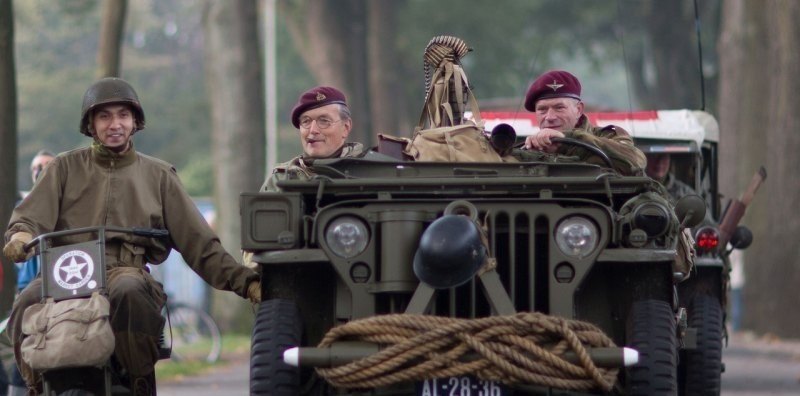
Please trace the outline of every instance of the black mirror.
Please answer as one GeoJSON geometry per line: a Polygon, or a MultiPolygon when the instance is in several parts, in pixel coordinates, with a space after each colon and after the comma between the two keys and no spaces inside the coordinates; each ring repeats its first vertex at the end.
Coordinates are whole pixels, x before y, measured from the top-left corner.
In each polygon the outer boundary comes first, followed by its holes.
{"type": "Polygon", "coordinates": [[[731,237],[729,242],[734,249],[745,249],[750,246],[753,240],[753,235],[751,231],[745,226],[738,226],[735,230],[731,237]]]}
{"type": "Polygon", "coordinates": [[[693,194],[680,198],[676,204],[674,209],[682,227],[692,228],[699,224],[704,220],[706,212],[706,206],[704,201],[700,196],[693,194]]]}

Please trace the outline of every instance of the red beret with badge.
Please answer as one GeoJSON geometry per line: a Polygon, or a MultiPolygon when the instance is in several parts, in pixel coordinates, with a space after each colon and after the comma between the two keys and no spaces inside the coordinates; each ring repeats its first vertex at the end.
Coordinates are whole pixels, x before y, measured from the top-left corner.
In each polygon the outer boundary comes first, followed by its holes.
{"type": "Polygon", "coordinates": [[[527,110],[534,112],[537,100],[552,98],[565,97],[574,98],[580,101],[581,85],[577,77],[568,72],[560,70],[552,70],[543,74],[535,80],[529,88],[527,92],[524,105],[527,110]]]}
{"type": "Polygon", "coordinates": [[[344,94],[335,88],[324,86],[317,86],[303,93],[299,98],[291,113],[291,121],[295,128],[299,128],[299,118],[306,111],[331,104],[339,104],[346,105],[346,99],[344,94]]]}

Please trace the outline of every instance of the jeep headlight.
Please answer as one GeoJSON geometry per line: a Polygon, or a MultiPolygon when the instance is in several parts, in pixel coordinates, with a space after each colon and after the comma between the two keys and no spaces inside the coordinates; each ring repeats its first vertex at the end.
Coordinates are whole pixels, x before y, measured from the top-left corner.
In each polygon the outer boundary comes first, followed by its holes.
{"type": "Polygon", "coordinates": [[[348,259],[356,256],[360,254],[365,250],[369,240],[369,232],[365,223],[361,220],[352,216],[341,216],[328,224],[325,235],[325,241],[333,253],[340,257],[348,259]]]}
{"type": "Polygon", "coordinates": [[[598,230],[594,223],[590,220],[583,217],[575,216],[566,218],[559,222],[555,234],[556,243],[558,247],[565,255],[577,258],[583,258],[589,255],[597,246],[599,239],[598,230]]]}
{"type": "Polygon", "coordinates": [[[633,227],[644,230],[650,238],[654,238],[663,235],[667,230],[670,224],[670,219],[668,209],[664,205],[654,202],[646,202],[635,207],[633,211],[633,227]]]}

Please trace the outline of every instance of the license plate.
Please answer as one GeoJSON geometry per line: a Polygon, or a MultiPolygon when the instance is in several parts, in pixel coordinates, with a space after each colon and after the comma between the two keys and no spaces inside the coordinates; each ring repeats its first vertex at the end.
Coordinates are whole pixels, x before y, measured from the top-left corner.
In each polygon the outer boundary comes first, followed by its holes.
{"type": "Polygon", "coordinates": [[[505,396],[509,393],[499,382],[482,380],[469,376],[463,376],[438,379],[430,379],[416,384],[416,396],[505,396]]]}

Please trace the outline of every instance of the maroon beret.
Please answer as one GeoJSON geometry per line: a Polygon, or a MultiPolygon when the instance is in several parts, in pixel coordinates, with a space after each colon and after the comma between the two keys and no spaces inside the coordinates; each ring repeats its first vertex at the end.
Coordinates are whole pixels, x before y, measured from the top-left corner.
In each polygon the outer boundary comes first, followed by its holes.
{"type": "Polygon", "coordinates": [[[545,99],[561,97],[567,97],[580,100],[581,86],[580,82],[575,76],[568,72],[560,70],[552,70],[543,74],[536,79],[529,88],[526,95],[525,104],[525,108],[531,112],[535,111],[536,102],[541,99],[545,99]]]}
{"type": "Polygon", "coordinates": [[[341,104],[346,105],[346,99],[344,94],[335,88],[324,86],[317,86],[303,93],[299,98],[291,113],[291,121],[295,128],[299,128],[299,118],[306,111],[331,104],[341,104]]]}

